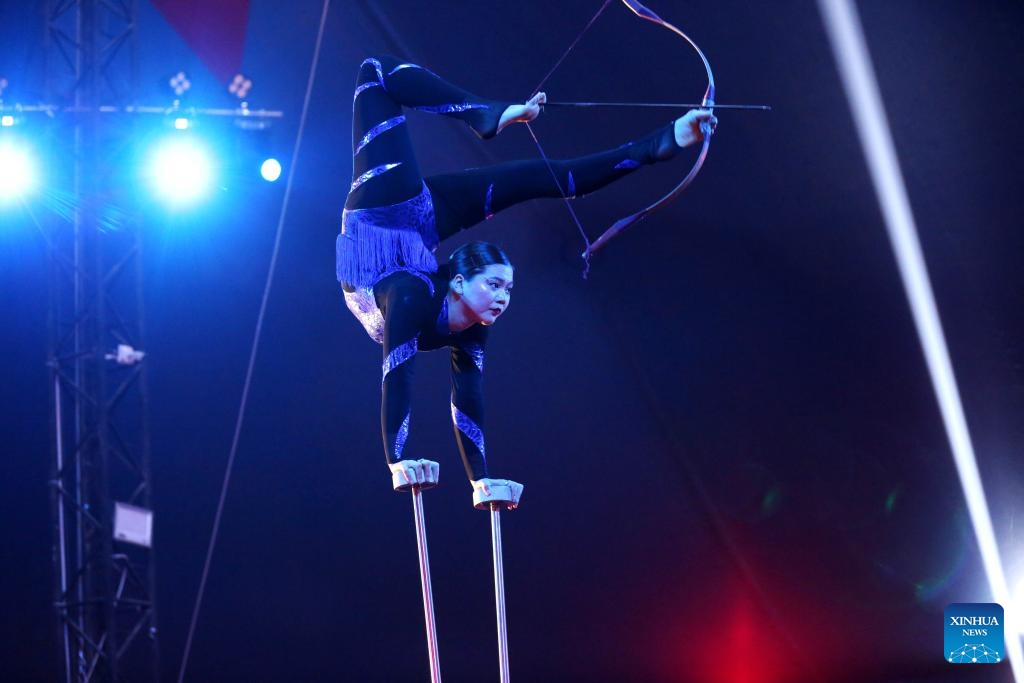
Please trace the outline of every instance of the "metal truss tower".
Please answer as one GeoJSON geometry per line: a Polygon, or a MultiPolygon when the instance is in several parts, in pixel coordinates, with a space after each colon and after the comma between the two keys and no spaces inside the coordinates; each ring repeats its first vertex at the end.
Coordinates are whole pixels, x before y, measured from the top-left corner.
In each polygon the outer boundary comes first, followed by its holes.
{"type": "Polygon", "coordinates": [[[142,351],[141,236],[130,196],[115,172],[118,153],[132,137],[131,117],[102,117],[102,108],[130,103],[136,94],[136,9],[135,0],[48,0],[46,7],[46,66],[47,98],[64,113],[51,123],[51,158],[63,161],[47,165],[57,174],[64,169],[68,176],[49,179],[48,195],[55,208],[48,228],[51,257],[50,308],[53,466],[52,479],[54,590],[61,676],[66,682],[159,681],[152,526],[145,364],[142,351]]]}

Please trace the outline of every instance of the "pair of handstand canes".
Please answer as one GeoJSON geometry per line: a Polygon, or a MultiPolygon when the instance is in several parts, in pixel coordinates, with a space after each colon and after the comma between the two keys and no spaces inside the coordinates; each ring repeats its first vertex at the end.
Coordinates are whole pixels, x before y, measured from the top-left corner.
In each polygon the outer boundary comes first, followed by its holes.
{"type": "MultiPolygon", "coordinates": [[[[424,482],[408,483],[408,470],[395,470],[392,475],[393,490],[400,492],[411,491],[416,534],[430,669],[431,683],[441,683],[441,679],[432,593],[422,494],[424,490],[438,486],[439,463],[420,459],[424,482]]],[[[495,591],[500,679],[501,683],[509,683],[509,673],[500,517],[501,508],[512,509],[517,506],[521,485],[505,480],[487,480],[489,493],[485,493],[483,489],[474,487],[473,502],[477,509],[490,511],[495,591]]]]}

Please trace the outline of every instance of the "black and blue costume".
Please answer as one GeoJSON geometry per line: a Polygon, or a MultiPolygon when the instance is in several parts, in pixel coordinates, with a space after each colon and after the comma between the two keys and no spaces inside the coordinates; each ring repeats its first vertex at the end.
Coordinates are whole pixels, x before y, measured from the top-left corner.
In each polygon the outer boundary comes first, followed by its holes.
{"type": "Polygon", "coordinates": [[[447,304],[449,273],[438,266],[434,253],[440,242],[514,204],[534,198],[563,196],[552,171],[569,197],[590,193],[643,166],[673,157],[678,150],[671,125],[618,148],[575,159],[551,162],[551,171],[543,159],[512,162],[423,178],[419,172],[402,107],[458,118],[484,139],[495,136],[501,116],[510,103],[485,99],[462,90],[417,65],[382,56],[365,60],[360,67],[353,103],[353,177],[336,246],[337,277],[344,290],[346,303],[373,339],[383,344],[382,429],[388,463],[400,462],[409,431],[411,386],[416,352],[448,347],[452,350],[452,419],[467,475],[473,480],[489,477],[483,435],[482,368],[487,329],[479,324],[454,334],[448,329],[447,304]]]}

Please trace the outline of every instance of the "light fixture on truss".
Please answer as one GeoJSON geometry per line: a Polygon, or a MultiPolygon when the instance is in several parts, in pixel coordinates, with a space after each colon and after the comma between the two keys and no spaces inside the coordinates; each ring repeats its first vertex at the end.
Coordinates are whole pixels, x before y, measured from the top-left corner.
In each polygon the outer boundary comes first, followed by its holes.
{"type": "Polygon", "coordinates": [[[253,84],[252,80],[247,77],[242,73],[236,74],[228,86],[228,92],[237,97],[239,100],[244,101],[251,89],[253,84]]]}
{"type": "Polygon", "coordinates": [[[180,71],[169,79],[168,84],[175,96],[181,98],[191,87],[191,82],[187,74],[183,71],[180,71]]]}

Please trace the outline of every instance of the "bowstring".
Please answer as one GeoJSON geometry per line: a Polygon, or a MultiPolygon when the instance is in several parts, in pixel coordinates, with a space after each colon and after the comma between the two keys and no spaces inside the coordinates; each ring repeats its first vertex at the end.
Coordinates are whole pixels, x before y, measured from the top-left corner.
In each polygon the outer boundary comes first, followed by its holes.
{"type": "MultiPolygon", "coordinates": [[[[582,278],[587,279],[590,269],[590,249],[591,243],[571,202],[554,170],[552,165],[531,125],[527,122],[526,127],[558,190],[569,213],[573,220],[585,244],[585,248],[582,257],[585,263],[582,278]]],[[[574,49],[576,46],[613,0],[606,0],[584,27],[561,56],[533,90],[534,95],[541,90],[544,85],[574,49]]]]}
{"type": "Polygon", "coordinates": [[[533,90],[534,93],[539,92],[541,88],[573,50],[585,34],[592,26],[613,0],[606,0],[603,4],[584,27],[573,41],[556,62],[555,64],[541,80],[539,84],[533,90]]]}
{"type": "Polygon", "coordinates": [[[585,262],[584,270],[582,275],[585,280],[588,277],[590,268],[590,248],[591,244],[579,218],[572,205],[563,187],[533,129],[527,121],[526,126],[551,176],[563,199],[564,203],[580,234],[585,244],[585,249],[582,257],[585,262]]]}

